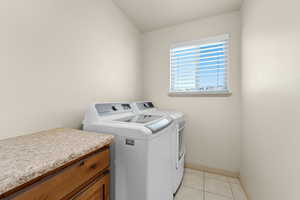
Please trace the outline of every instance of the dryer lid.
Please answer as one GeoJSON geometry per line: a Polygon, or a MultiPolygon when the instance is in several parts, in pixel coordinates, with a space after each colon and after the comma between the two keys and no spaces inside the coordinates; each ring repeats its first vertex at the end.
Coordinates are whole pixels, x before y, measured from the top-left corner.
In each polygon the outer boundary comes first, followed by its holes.
{"type": "Polygon", "coordinates": [[[151,130],[152,134],[156,133],[165,128],[169,126],[172,123],[173,119],[167,116],[156,115],[152,115],[148,114],[149,115],[143,114],[137,114],[139,115],[130,116],[114,120],[116,121],[130,123],[134,123],[143,124],[144,126],[145,127],[151,130]]]}
{"type": "Polygon", "coordinates": [[[145,126],[147,127],[147,128],[151,130],[153,134],[154,134],[167,127],[171,124],[173,120],[171,118],[167,117],[165,118],[164,118],[160,120],[145,126]]]}

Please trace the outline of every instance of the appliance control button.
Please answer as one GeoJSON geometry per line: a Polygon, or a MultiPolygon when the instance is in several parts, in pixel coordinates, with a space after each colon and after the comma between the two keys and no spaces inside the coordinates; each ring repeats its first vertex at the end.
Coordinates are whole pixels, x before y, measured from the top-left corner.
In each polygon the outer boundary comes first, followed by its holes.
{"type": "Polygon", "coordinates": [[[112,106],[112,110],[115,111],[117,111],[117,108],[114,106],[112,106]]]}

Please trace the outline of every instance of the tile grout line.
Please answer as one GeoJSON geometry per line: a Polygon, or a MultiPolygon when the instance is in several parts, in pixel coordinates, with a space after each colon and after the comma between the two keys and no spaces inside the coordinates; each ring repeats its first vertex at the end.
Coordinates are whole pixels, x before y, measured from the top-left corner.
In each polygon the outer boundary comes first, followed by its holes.
{"type": "Polygon", "coordinates": [[[205,200],[205,192],[206,194],[205,185],[205,172],[203,172],[203,200],[205,200]]]}
{"type": "MultiPolygon", "coordinates": [[[[190,188],[196,190],[204,191],[203,192],[203,200],[207,199],[205,194],[208,193],[214,194],[220,196],[230,198],[229,196],[218,194],[220,193],[210,192],[206,191],[206,187],[205,189],[206,183],[206,178],[205,173],[207,172],[202,171],[203,173],[203,189],[197,188],[190,186],[186,186],[184,187],[190,188]]],[[[215,180],[216,180],[216,181],[225,183],[229,184],[231,193],[232,194],[232,198],[230,199],[235,200],[235,198],[233,192],[232,185],[237,183],[231,183],[228,177],[224,176],[226,177],[225,181],[220,180],[216,178],[210,178],[215,180]]]]}
{"type": "MultiPolygon", "coordinates": [[[[204,191],[204,175],[202,175],[203,184],[203,188],[198,188],[194,186],[189,185],[185,185],[183,184],[185,187],[196,190],[203,191],[204,191]]],[[[201,172],[202,172],[202,171],[201,170],[201,172]]],[[[204,174],[204,173],[203,172],[203,174],[204,174]]]]}
{"type": "Polygon", "coordinates": [[[233,192],[232,185],[229,180],[229,178],[226,178],[226,180],[227,180],[230,187],[230,188],[232,195],[232,199],[235,200],[235,197],[233,192]]]}
{"type": "Polygon", "coordinates": [[[203,186],[202,189],[191,186],[185,186],[185,187],[196,190],[202,191],[203,195],[203,200],[205,200],[205,174],[204,173],[206,172],[200,171],[203,172],[202,178],[203,182],[203,186]]]}
{"type": "MultiPolygon", "coordinates": [[[[223,177],[226,177],[225,181],[223,180],[221,180],[217,178],[209,178],[207,179],[212,179],[219,182],[226,183],[229,185],[231,193],[232,196],[230,197],[223,194],[221,194],[214,192],[206,191],[206,192],[220,196],[228,198],[231,198],[231,200],[235,200],[235,199],[232,188],[231,186],[232,186],[231,182],[229,181],[229,177],[225,176],[223,177]]],[[[222,176],[224,175],[219,175],[222,176]]]]}

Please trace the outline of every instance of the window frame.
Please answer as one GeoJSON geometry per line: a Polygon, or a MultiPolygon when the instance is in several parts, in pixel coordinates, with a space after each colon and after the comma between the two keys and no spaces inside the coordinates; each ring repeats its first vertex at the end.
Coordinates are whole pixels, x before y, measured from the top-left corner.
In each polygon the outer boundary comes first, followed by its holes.
{"type": "Polygon", "coordinates": [[[226,34],[203,38],[203,39],[177,43],[172,44],[169,49],[169,96],[192,96],[213,95],[221,95],[230,96],[232,93],[230,89],[230,51],[231,45],[230,34],[226,33],[226,34]],[[173,91],[172,88],[172,74],[171,53],[172,49],[177,48],[183,47],[187,46],[200,45],[216,42],[218,40],[227,40],[228,48],[226,52],[227,59],[227,63],[225,67],[226,73],[227,71],[227,76],[226,83],[227,89],[218,91],[173,91]]]}

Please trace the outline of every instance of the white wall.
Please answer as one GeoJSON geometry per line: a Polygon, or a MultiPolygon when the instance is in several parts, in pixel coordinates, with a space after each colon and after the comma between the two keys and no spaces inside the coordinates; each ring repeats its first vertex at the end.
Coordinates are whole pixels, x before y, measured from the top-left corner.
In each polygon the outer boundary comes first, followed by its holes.
{"type": "Polygon", "coordinates": [[[133,100],[140,98],[140,75],[140,33],[126,18],[118,8],[109,0],[92,0],[88,1],[80,0],[1,0],[0,5],[0,89],[1,93],[0,104],[0,117],[1,127],[0,138],[8,137],[56,127],[79,127],[87,107],[92,101],[133,100]]]}
{"type": "Polygon", "coordinates": [[[283,1],[261,0],[245,0],[243,7],[243,17],[242,40],[243,46],[242,50],[243,54],[242,83],[243,124],[242,147],[242,166],[241,171],[242,179],[252,200],[299,200],[300,161],[299,158],[300,147],[299,143],[300,139],[300,68],[299,64],[300,52],[299,48],[300,40],[300,26],[299,9],[300,5],[299,1],[293,0],[283,1]]]}
{"type": "Polygon", "coordinates": [[[144,34],[143,41],[144,85],[143,94],[146,99],[152,100],[161,108],[183,111],[186,115],[187,124],[186,131],[187,163],[195,165],[204,165],[213,168],[223,169],[235,172],[239,172],[240,158],[240,77],[240,16],[239,12],[233,12],[231,13],[213,17],[195,21],[150,32],[144,34]],[[169,79],[169,49],[172,43],[195,40],[226,33],[229,33],[231,37],[230,45],[230,82],[232,95],[228,97],[221,96],[215,97],[168,97],[169,79]]]}

